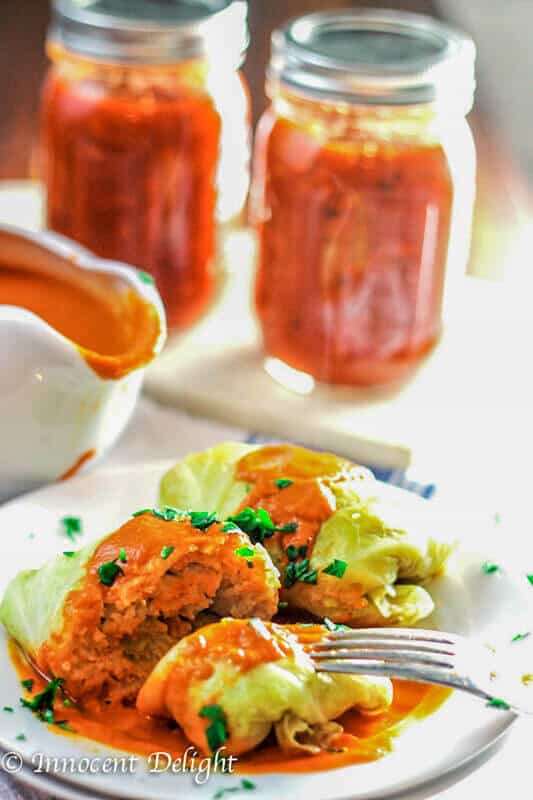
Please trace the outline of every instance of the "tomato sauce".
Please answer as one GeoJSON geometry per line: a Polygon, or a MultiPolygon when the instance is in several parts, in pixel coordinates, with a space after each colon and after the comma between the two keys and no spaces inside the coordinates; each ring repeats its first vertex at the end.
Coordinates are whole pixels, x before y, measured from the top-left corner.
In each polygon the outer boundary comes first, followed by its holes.
{"type": "MultiPolygon", "coordinates": [[[[212,263],[216,241],[216,176],[219,158],[221,119],[212,99],[203,88],[205,65],[187,64],[172,68],[127,70],[118,66],[95,67],[73,59],[68,68],[52,69],[43,89],[42,110],[43,171],[47,189],[47,221],[50,228],[78,241],[100,256],[128,263],[152,273],[165,303],[170,328],[187,326],[206,308],[213,291],[212,263]]],[[[53,46],[50,55],[57,61],[66,55],[53,46]]]]}
{"type": "MultiPolygon", "coordinates": [[[[365,717],[354,710],[346,713],[341,719],[345,731],[336,743],[334,752],[324,752],[316,756],[288,756],[277,746],[267,741],[255,751],[238,759],[236,771],[244,773],[286,772],[291,773],[321,771],[376,760],[392,750],[395,738],[405,726],[432,713],[440,707],[450,695],[451,690],[403,681],[394,681],[394,700],[388,711],[376,717],[365,717]]],[[[83,707],[74,706],[64,707],[60,698],[56,701],[55,719],[67,720],[76,733],[67,733],[53,726],[49,726],[54,733],[85,738],[135,754],[146,756],[159,751],[168,753],[174,758],[182,757],[190,744],[181,731],[172,723],[143,715],[134,708],[90,702],[83,707]]],[[[21,680],[33,679],[32,694],[42,691],[46,683],[27,663],[16,645],[10,642],[10,656],[21,680]]]]}
{"type": "MultiPolygon", "coordinates": [[[[114,279],[104,275],[81,272],[78,276],[65,277],[0,264],[0,305],[11,305],[26,309],[42,319],[58,332],[75,344],[89,366],[101,377],[108,379],[118,379],[151,360],[160,334],[160,324],[156,309],[131,289],[127,289],[114,279]]],[[[84,461],[92,457],[93,452],[81,456],[84,461]]]]}
{"type": "Polygon", "coordinates": [[[296,547],[307,546],[309,555],[322,524],[332,515],[335,509],[334,500],[328,493],[326,484],[328,473],[334,478],[342,469],[344,460],[333,455],[314,453],[289,445],[271,445],[253,451],[242,458],[236,466],[235,480],[250,482],[250,489],[239,510],[249,507],[256,509],[261,508],[268,512],[273,522],[280,527],[292,523],[297,523],[296,531],[276,532],[267,543],[269,550],[274,546],[280,551],[276,561],[279,568],[280,562],[287,563],[286,549],[291,545],[296,547]],[[290,485],[280,489],[275,482],[281,477],[290,480],[290,485]]]}
{"type": "Polygon", "coordinates": [[[180,694],[184,695],[192,685],[212,675],[214,671],[214,664],[224,660],[242,674],[247,672],[263,664],[281,659],[293,653],[293,642],[291,636],[271,635],[270,624],[256,620],[253,626],[247,621],[240,621],[227,626],[222,623],[208,626],[206,635],[196,635],[187,639],[178,664],[174,665],[170,679],[173,687],[180,690],[180,694]]]}
{"type": "MultiPolygon", "coordinates": [[[[333,454],[314,452],[293,445],[281,444],[261,447],[244,456],[236,465],[235,480],[250,482],[250,490],[242,502],[240,510],[249,507],[256,509],[261,508],[268,512],[276,526],[280,527],[296,523],[296,531],[277,531],[263,542],[281,573],[288,564],[287,548],[291,546],[298,548],[305,547],[307,559],[311,557],[314,545],[322,524],[332,516],[336,507],[335,499],[329,488],[338,481],[349,477],[353,480],[363,479],[369,475],[367,470],[333,454]],[[279,479],[289,479],[290,485],[280,488],[275,481],[279,479]]],[[[337,579],[322,573],[320,589],[312,584],[297,582],[289,589],[282,585],[280,599],[305,609],[310,601],[331,591],[335,594],[338,590],[337,579]]],[[[353,610],[365,607],[368,603],[362,587],[356,583],[342,586],[345,602],[353,610]]],[[[348,616],[344,621],[349,622],[348,616]]]]}
{"type": "Polygon", "coordinates": [[[256,295],[256,304],[267,353],[321,381],[337,384],[368,385],[389,383],[405,377],[438,340],[441,329],[441,307],[452,207],[453,185],[443,146],[416,138],[380,140],[355,129],[348,135],[334,139],[335,125],[339,125],[340,114],[325,127],[328,132],[315,135],[311,126],[267,112],[258,130],[256,183],[259,209],[257,216],[260,250],[256,295]]]}

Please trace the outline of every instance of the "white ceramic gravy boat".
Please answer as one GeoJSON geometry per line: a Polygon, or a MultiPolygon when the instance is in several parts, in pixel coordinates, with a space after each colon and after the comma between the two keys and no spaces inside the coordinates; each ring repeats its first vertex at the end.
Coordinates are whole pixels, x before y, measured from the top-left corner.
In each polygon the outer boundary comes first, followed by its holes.
{"type": "MultiPolygon", "coordinates": [[[[109,450],[123,430],[131,416],[142,384],[145,364],[134,366],[128,373],[117,379],[103,378],[92,368],[76,344],[65,337],[39,317],[24,308],[0,304],[0,501],[71,473],[85,463],[92,464],[109,450]]],[[[132,289],[144,300],[153,306],[159,319],[160,333],[153,347],[151,359],[161,351],[166,337],[165,317],[159,293],[141,272],[122,264],[97,258],[83,248],[61,236],[47,232],[31,233],[0,225],[0,266],[16,266],[55,275],[76,273],[83,281],[98,280],[95,276],[102,273],[118,280],[124,289],[132,289]]]]}

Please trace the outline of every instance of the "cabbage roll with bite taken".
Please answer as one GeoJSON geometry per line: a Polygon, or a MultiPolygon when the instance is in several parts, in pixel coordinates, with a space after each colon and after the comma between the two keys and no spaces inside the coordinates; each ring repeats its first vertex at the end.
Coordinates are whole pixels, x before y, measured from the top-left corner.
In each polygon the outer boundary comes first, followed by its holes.
{"type": "Polygon", "coordinates": [[[164,513],[150,510],[141,512],[113,533],[75,553],[63,554],[40,569],[21,572],[9,584],[0,607],[0,620],[34,665],[46,676],[63,678],[65,689],[76,700],[82,701],[86,698],[131,703],[154,666],[176,642],[202,624],[227,615],[252,615],[270,619],[277,609],[279,580],[277,571],[262,545],[251,545],[245,533],[224,531],[213,515],[203,513],[182,517],[168,509],[164,513]]]}
{"type": "Polygon", "coordinates": [[[409,512],[383,495],[384,489],[367,469],[330,453],[321,453],[290,445],[254,446],[236,443],[226,443],[186,458],[164,475],[161,485],[161,502],[187,508],[213,507],[224,517],[231,520],[250,536],[251,541],[263,543],[281,573],[282,589],[280,597],[293,608],[307,611],[317,617],[327,617],[336,622],[360,626],[412,625],[431,614],[434,606],[431,596],[423,584],[441,573],[453,548],[449,543],[433,538],[430,524],[422,511],[409,512]]]}
{"type": "Polygon", "coordinates": [[[227,754],[239,755],[255,748],[273,731],[284,752],[316,754],[333,746],[343,727],[334,721],[350,708],[357,708],[362,714],[375,715],[386,711],[392,700],[392,684],[387,678],[317,673],[307,650],[328,633],[324,626],[282,625],[254,619],[247,620],[225,619],[189,635],[177,644],[156,666],[139,693],[137,707],[143,714],[172,718],[178,723],[192,743],[207,754],[225,746],[227,754]]]}

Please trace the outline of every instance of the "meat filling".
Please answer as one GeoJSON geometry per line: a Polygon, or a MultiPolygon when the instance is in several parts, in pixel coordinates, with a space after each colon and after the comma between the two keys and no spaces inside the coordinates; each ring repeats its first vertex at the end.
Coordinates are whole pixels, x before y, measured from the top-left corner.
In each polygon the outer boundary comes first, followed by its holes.
{"type": "Polygon", "coordinates": [[[48,672],[64,678],[67,691],[77,699],[95,698],[101,701],[133,703],[143,683],[155,665],[177,641],[215,617],[243,614],[270,619],[276,610],[278,597],[276,572],[264,550],[249,562],[235,552],[250,542],[243,535],[222,533],[218,524],[205,531],[196,530],[186,521],[167,522],[144,516],[129,522],[101,544],[94,554],[84,586],[73,591],[65,604],[65,627],[44,646],[41,661],[46,662],[48,672]],[[125,550],[127,555],[121,572],[111,587],[104,586],[98,578],[98,567],[118,550],[125,550]],[[141,546],[130,536],[140,532],[144,535],[141,546]],[[171,552],[165,559],[161,554],[166,548],[171,552]]]}

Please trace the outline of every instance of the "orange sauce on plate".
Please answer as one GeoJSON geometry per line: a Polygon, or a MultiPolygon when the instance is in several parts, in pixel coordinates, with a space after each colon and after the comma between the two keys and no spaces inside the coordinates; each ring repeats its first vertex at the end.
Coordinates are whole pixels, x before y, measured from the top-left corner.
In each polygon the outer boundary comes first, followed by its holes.
{"type": "MultiPolygon", "coordinates": [[[[349,711],[340,719],[345,731],[338,740],[333,751],[314,756],[288,756],[277,746],[268,741],[256,750],[238,759],[237,770],[244,773],[264,773],[279,772],[298,773],[320,771],[376,760],[392,750],[394,739],[407,724],[427,716],[439,708],[451,694],[450,690],[403,681],[394,681],[394,700],[388,711],[376,717],[366,717],[355,711],[349,711]]],[[[137,709],[91,702],[82,707],[72,706],[64,707],[60,698],[56,704],[55,719],[66,720],[75,733],[66,733],[57,727],[49,726],[54,733],[92,740],[114,748],[147,757],[154,752],[165,752],[175,759],[182,757],[190,744],[182,732],[172,723],[142,715],[137,709]]],[[[33,694],[42,691],[46,683],[29,665],[15,643],[10,642],[10,656],[21,680],[33,679],[33,694]]]]}

